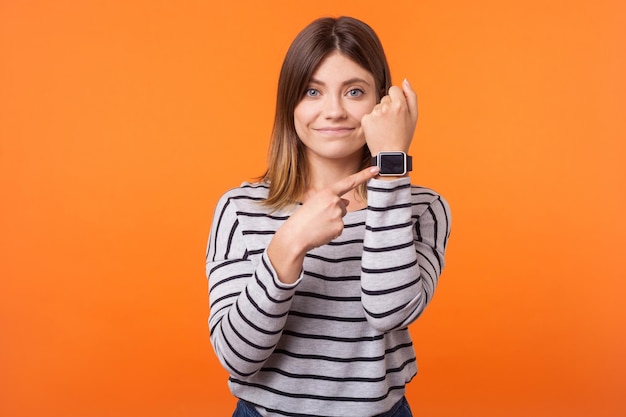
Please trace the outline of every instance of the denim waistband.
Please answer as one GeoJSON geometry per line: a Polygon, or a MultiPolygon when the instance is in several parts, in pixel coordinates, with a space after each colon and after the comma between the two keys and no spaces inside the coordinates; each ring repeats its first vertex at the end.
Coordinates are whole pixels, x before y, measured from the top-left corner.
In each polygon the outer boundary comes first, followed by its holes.
{"type": "Polygon", "coordinates": [[[407,403],[406,397],[402,397],[399,401],[395,403],[393,407],[388,411],[384,413],[377,415],[373,417],[393,417],[403,405],[407,403]]]}
{"type": "MultiPolygon", "coordinates": [[[[246,414],[251,417],[262,417],[260,413],[256,409],[255,405],[249,402],[240,399],[238,402],[238,407],[245,409],[246,414]]],[[[378,414],[373,417],[393,417],[403,405],[407,403],[406,397],[402,397],[399,401],[395,403],[393,407],[388,411],[382,414],[378,414]]]]}

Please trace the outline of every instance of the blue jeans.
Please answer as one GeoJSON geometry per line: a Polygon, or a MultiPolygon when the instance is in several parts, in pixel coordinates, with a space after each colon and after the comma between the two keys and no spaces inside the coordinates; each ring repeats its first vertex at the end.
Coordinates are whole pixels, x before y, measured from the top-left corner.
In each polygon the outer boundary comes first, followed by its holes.
{"type": "Polygon", "coordinates": [[[262,417],[256,410],[253,405],[242,400],[238,400],[236,408],[231,417],[262,417]]]}
{"type": "MultiPolygon", "coordinates": [[[[380,414],[374,417],[413,417],[408,403],[405,397],[404,397],[394,405],[391,410],[383,414],[380,414]]],[[[252,404],[239,400],[236,408],[232,416],[233,417],[261,417],[252,404]]]]}

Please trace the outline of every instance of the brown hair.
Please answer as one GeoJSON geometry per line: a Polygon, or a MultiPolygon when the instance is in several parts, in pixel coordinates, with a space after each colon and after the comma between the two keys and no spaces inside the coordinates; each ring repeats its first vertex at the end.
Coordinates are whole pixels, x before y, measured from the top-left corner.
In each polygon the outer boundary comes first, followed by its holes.
{"type": "MultiPolygon", "coordinates": [[[[287,51],[281,70],[278,85],[275,118],[269,150],[267,170],[261,179],[268,182],[270,189],[265,204],[274,209],[280,209],[297,202],[305,190],[308,167],[304,150],[304,146],[297,136],[294,123],[294,109],[303,97],[313,74],[324,58],[336,51],[349,58],[372,74],[376,84],[377,100],[384,96],[391,85],[390,70],[380,40],[370,26],[359,20],[350,17],[328,18],[314,20],[298,34],[287,51]]],[[[364,145],[361,169],[370,165],[371,155],[367,145],[364,145]]],[[[366,186],[358,188],[359,195],[366,196],[366,186]]]]}

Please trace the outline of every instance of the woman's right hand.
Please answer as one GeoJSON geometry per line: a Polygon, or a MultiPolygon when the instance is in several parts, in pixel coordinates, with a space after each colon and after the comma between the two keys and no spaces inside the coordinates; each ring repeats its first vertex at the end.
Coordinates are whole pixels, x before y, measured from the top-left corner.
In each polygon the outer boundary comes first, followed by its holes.
{"type": "Polygon", "coordinates": [[[347,177],[313,195],[277,230],[268,248],[268,255],[281,281],[287,283],[293,283],[299,278],[305,254],[315,248],[324,245],[340,236],[344,227],[343,218],[347,211],[348,200],[342,198],[342,196],[377,175],[379,170],[375,167],[369,167],[361,171],[347,177]]]}

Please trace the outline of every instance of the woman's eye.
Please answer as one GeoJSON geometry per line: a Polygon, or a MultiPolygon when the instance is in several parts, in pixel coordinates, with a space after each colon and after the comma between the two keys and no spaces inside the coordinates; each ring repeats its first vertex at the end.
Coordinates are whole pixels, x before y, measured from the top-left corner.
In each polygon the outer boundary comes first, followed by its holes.
{"type": "Polygon", "coordinates": [[[311,97],[315,97],[319,95],[319,91],[313,88],[310,88],[306,90],[305,95],[311,97]]]}
{"type": "Polygon", "coordinates": [[[357,89],[352,89],[348,91],[348,95],[351,97],[358,97],[365,93],[364,92],[363,90],[356,88],[357,89]]]}

